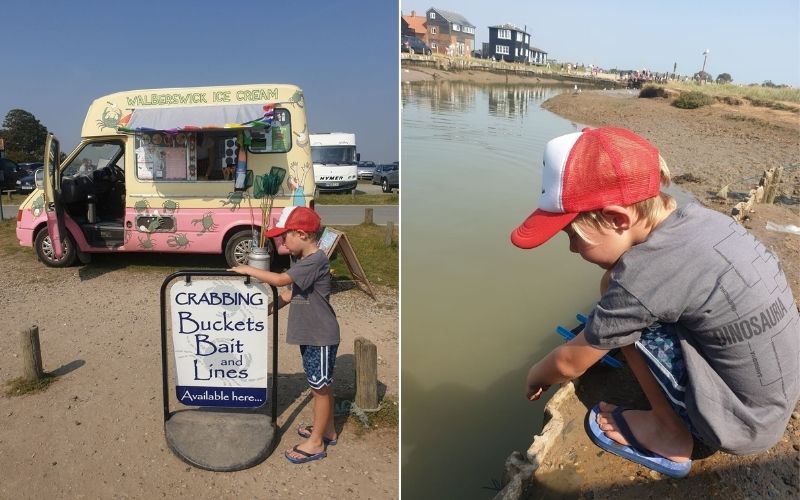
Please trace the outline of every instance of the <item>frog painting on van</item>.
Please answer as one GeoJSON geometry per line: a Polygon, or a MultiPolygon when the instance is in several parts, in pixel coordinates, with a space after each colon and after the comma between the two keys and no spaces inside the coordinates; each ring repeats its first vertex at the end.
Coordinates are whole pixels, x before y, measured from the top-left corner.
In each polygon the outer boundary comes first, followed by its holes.
{"type": "MultiPolygon", "coordinates": [[[[61,163],[58,139],[50,135],[46,146],[44,186],[35,189],[19,207],[16,232],[20,245],[32,247],[43,264],[57,268],[72,265],[78,259],[87,263],[93,253],[154,252],[220,254],[228,267],[246,262],[251,246],[259,244],[262,223],[272,224],[283,207],[299,204],[313,208],[315,187],[312,170],[295,168],[312,163],[302,89],[285,83],[212,87],[175,88],[126,91],[99,97],[93,102],[85,116],[80,144],[61,163]],[[276,168],[292,172],[282,183],[265,218],[259,200],[254,200],[252,180],[276,168]]],[[[270,252],[276,251],[275,243],[265,240],[270,252]]]]}

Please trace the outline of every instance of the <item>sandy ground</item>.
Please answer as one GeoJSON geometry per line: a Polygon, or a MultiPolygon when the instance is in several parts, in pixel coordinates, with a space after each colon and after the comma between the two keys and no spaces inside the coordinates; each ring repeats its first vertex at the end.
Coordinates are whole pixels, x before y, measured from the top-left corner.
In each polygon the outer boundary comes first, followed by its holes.
{"type": "MultiPolygon", "coordinates": [[[[339,444],[329,447],[327,459],[300,465],[289,464],[282,452],[301,441],[294,431],[299,424],[311,422],[311,403],[297,347],[285,344],[286,308],[280,314],[278,425],[282,434],[275,451],[265,462],[247,470],[227,473],[211,472],[189,466],[172,453],[165,441],[162,415],[159,308],[159,289],[165,277],[174,270],[192,268],[185,258],[142,256],[95,257],[93,264],[63,269],[45,268],[30,250],[0,258],[0,307],[3,312],[0,328],[0,383],[21,375],[19,331],[38,324],[44,369],[60,376],[45,392],[15,397],[0,396],[0,498],[151,498],[170,497],[211,498],[389,498],[398,497],[398,428],[391,424],[368,430],[355,415],[337,417],[339,444]]],[[[340,399],[354,395],[353,341],[356,336],[366,336],[378,346],[379,391],[394,402],[398,400],[398,318],[396,290],[377,286],[376,302],[358,288],[340,287],[331,297],[342,328],[342,341],[337,359],[335,391],[340,399]]],[[[195,261],[207,266],[214,265],[214,256],[195,261]]],[[[173,402],[171,410],[182,408],[173,402]]]]}
{"type": "MultiPolygon", "coordinates": [[[[640,99],[636,90],[589,90],[583,87],[580,93],[561,94],[545,102],[543,107],[575,122],[593,126],[612,125],[628,128],[647,138],[658,147],[669,166],[676,184],[703,204],[726,214],[755,186],[764,170],[781,165],[800,164],[800,114],[742,105],[717,104],[693,110],[684,110],[671,106],[667,99],[640,99]],[[730,185],[728,200],[715,195],[725,185],[730,185]]],[[[580,379],[575,397],[569,397],[561,409],[564,426],[551,451],[535,473],[536,483],[526,491],[533,498],[678,498],[687,496],[741,498],[797,498],[800,493],[800,404],[790,421],[782,440],[768,452],[742,457],[697,449],[693,471],[687,479],[680,481],[669,480],[627,461],[603,452],[590,441],[583,429],[583,420],[588,408],[602,398],[636,408],[648,407],[639,390],[625,371],[608,369],[599,364],[580,379]]],[[[767,221],[779,225],[800,225],[800,167],[786,168],[780,194],[775,205],[758,205],[743,224],[779,257],[796,298],[800,296],[800,236],[766,229],[767,221]]],[[[437,70],[404,66],[400,71],[403,82],[422,81],[459,80],[490,84],[506,84],[505,75],[479,72],[471,76],[468,72],[450,73],[437,70]]],[[[507,83],[542,83],[536,79],[518,79],[507,83]]]]}

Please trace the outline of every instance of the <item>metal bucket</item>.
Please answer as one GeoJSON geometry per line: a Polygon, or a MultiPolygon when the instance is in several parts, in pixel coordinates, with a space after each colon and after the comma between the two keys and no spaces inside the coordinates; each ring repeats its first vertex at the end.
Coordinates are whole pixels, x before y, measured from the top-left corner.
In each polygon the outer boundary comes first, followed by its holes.
{"type": "Polygon", "coordinates": [[[248,264],[253,267],[259,269],[269,271],[270,269],[270,255],[267,248],[253,247],[250,252],[248,260],[248,264]]]}

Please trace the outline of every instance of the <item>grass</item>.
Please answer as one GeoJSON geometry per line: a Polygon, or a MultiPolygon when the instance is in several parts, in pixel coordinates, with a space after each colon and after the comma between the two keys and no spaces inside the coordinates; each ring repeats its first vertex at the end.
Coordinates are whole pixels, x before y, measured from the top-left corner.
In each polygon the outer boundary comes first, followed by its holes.
{"type": "Polygon", "coordinates": [[[387,194],[357,194],[353,195],[343,194],[329,194],[325,193],[318,196],[315,200],[318,205],[399,205],[399,196],[397,193],[387,194]]]}
{"type": "Polygon", "coordinates": [[[359,409],[354,405],[353,396],[345,396],[341,398],[337,397],[336,405],[337,407],[336,416],[348,415],[350,420],[356,425],[353,428],[355,435],[360,436],[369,431],[375,429],[398,428],[399,424],[399,403],[389,398],[382,399],[378,410],[367,412],[359,409]]]}
{"type": "Polygon", "coordinates": [[[774,109],[782,109],[800,112],[800,89],[794,88],[778,88],[758,86],[741,86],[733,84],[715,84],[699,85],[692,83],[669,82],[665,87],[682,93],[689,92],[698,92],[712,96],[720,101],[726,98],[735,98],[747,100],[756,106],[777,107],[774,109]]]}
{"type": "Polygon", "coordinates": [[[28,253],[31,249],[27,247],[22,247],[19,243],[16,236],[16,218],[0,221],[0,251],[4,256],[28,253]]]}
{"type": "MultiPolygon", "coordinates": [[[[332,226],[346,235],[368,280],[373,284],[388,286],[396,288],[398,284],[399,272],[399,233],[397,226],[394,227],[391,245],[387,246],[385,242],[387,227],[373,224],[362,224],[354,226],[332,226]]],[[[331,268],[337,280],[345,276],[351,277],[345,261],[340,252],[336,250],[331,259],[331,268]]]]}
{"type": "Polygon", "coordinates": [[[400,197],[396,189],[390,194],[369,194],[362,192],[359,193],[359,188],[363,191],[366,186],[372,186],[372,182],[364,179],[359,179],[355,194],[339,193],[322,193],[315,198],[317,205],[398,205],[400,202],[400,197]]]}
{"type": "Polygon", "coordinates": [[[6,396],[20,396],[43,391],[47,389],[51,384],[57,380],[57,377],[48,373],[44,373],[42,378],[33,380],[24,379],[20,377],[10,380],[5,383],[5,391],[6,396]]]}

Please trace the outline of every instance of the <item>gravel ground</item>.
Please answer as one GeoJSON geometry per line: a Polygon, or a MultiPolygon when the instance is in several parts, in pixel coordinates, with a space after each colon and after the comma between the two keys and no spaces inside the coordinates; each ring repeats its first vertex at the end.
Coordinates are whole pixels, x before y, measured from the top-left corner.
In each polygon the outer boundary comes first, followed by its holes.
{"type": "MultiPolygon", "coordinates": [[[[152,256],[96,256],[92,264],[64,269],[49,269],[36,261],[33,250],[4,256],[0,261],[0,307],[4,310],[0,339],[0,381],[4,382],[21,375],[19,332],[34,324],[39,326],[44,370],[58,374],[60,378],[44,392],[16,397],[0,396],[0,498],[147,498],[182,496],[194,498],[284,498],[311,497],[390,498],[398,496],[398,428],[393,424],[367,429],[358,418],[347,414],[338,417],[339,443],[329,449],[328,458],[302,465],[289,464],[282,451],[300,442],[294,430],[311,419],[311,405],[297,347],[285,345],[285,314],[280,315],[278,424],[281,434],[275,452],[263,463],[241,472],[215,473],[188,466],[170,451],[164,439],[161,393],[159,290],[166,275],[181,267],[181,261],[167,256],[154,262],[152,256]]],[[[335,393],[340,400],[354,395],[353,341],[359,334],[377,344],[379,389],[389,400],[398,401],[398,357],[397,290],[378,286],[375,301],[360,289],[347,284],[338,287],[331,299],[341,324],[342,341],[337,359],[335,393]]]]}

